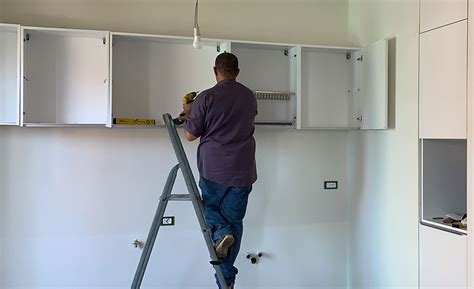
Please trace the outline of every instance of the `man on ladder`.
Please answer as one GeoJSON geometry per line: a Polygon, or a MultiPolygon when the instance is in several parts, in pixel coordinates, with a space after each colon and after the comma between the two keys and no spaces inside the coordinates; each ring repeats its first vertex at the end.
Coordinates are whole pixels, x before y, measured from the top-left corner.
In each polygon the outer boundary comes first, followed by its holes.
{"type": "MultiPolygon", "coordinates": [[[[215,86],[199,94],[193,103],[184,104],[185,118],[184,126],[185,138],[191,142],[200,137],[200,142],[198,150],[198,167],[200,174],[199,186],[201,190],[204,208],[205,220],[210,229],[217,256],[221,260],[220,267],[228,286],[232,289],[238,269],[233,265],[240,249],[243,227],[243,219],[245,215],[249,195],[253,184],[257,180],[255,157],[256,144],[253,136],[255,128],[254,123],[257,112],[257,104],[255,96],[251,90],[236,81],[239,71],[238,58],[230,53],[221,53],[215,60],[214,72],[217,82],[215,86]]],[[[222,289],[220,283],[217,279],[218,288],[222,289]]]]}

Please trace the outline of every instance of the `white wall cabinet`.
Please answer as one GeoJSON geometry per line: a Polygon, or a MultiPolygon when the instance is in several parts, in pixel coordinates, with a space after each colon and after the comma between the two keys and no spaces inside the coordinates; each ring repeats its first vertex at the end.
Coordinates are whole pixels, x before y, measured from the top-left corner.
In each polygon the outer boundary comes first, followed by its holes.
{"type": "Polygon", "coordinates": [[[22,120],[22,125],[87,125],[106,124],[109,99],[109,32],[62,29],[23,27],[22,32],[23,39],[22,50],[23,57],[22,120]]]}
{"type": "Polygon", "coordinates": [[[420,225],[419,237],[420,243],[420,289],[431,289],[435,288],[452,289],[460,289],[467,288],[467,236],[447,232],[426,226],[420,225]]]}
{"type": "Polygon", "coordinates": [[[466,139],[467,77],[467,21],[463,21],[424,33],[420,35],[420,76],[419,80],[420,100],[420,138],[441,138],[466,139]]]}
{"type": "Polygon", "coordinates": [[[111,113],[109,122],[114,118],[136,118],[155,119],[157,124],[163,124],[162,114],[169,113],[176,117],[182,110],[181,97],[192,91],[202,91],[215,85],[216,81],[213,71],[214,61],[219,52],[221,42],[207,39],[202,50],[192,49],[192,38],[157,36],[133,34],[112,33],[111,65],[112,79],[111,99],[112,99],[111,113]]]}
{"type": "Polygon", "coordinates": [[[386,129],[388,120],[388,40],[381,40],[364,49],[332,48],[305,46],[301,47],[301,77],[300,90],[298,94],[298,116],[297,127],[301,129],[321,128],[332,129],[386,129]]]}
{"type": "Polygon", "coordinates": [[[267,124],[288,125],[292,126],[295,124],[296,112],[297,66],[298,48],[294,45],[287,45],[256,43],[242,42],[231,42],[231,52],[238,57],[241,71],[238,80],[255,92],[258,105],[258,114],[256,118],[256,123],[263,125],[267,124]]]}
{"type": "Polygon", "coordinates": [[[19,125],[20,91],[20,31],[20,26],[18,25],[0,24],[0,125],[19,125]]]}
{"type": "Polygon", "coordinates": [[[0,48],[2,74],[0,124],[18,124],[25,126],[101,125],[112,127],[115,118],[154,119],[160,126],[164,112],[177,115],[181,112],[180,97],[191,91],[200,91],[214,86],[216,82],[213,70],[215,56],[225,51],[238,55],[241,71],[238,80],[254,91],[259,107],[256,124],[295,127],[299,129],[387,129],[388,61],[388,47],[387,40],[380,41],[364,49],[314,46],[207,39],[203,49],[197,50],[191,47],[192,38],[181,37],[33,27],[22,27],[2,24],[0,31],[0,37],[7,39],[0,48]]]}
{"type": "Polygon", "coordinates": [[[467,18],[468,0],[420,0],[420,28],[421,32],[423,32],[456,22],[467,18]]]}

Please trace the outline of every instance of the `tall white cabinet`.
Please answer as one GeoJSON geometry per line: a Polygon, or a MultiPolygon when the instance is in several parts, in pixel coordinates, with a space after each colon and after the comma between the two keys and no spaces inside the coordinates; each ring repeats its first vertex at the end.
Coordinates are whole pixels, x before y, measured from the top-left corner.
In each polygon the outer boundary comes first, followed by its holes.
{"type": "Polygon", "coordinates": [[[441,221],[449,214],[454,213],[471,215],[468,204],[470,192],[469,182],[471,173],[468,169],[468,158],[471,152],[468,116],[468,71],[468,21],[467,0],[440,1],[436,0],[420,0],[419,91],[419,127],[420,149],[420,221],[419,258],[420,288],[468,288],[469,250],[468,241],[470,227],[454,227],[441,221]]]}

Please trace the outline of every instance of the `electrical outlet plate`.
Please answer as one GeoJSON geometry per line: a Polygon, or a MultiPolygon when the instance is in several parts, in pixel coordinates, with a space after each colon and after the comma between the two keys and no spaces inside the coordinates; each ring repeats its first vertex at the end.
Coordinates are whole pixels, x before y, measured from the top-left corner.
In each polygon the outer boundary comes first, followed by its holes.
{"type": "Polygon", "coordinates": [[[175,224],[175,217],[173,216],[165,216],[167,217],[163,217],[162,220],[161,225],[164,226],[174,226],[175,224]]]}
{"type": "Polygon", "coordinates": [[[338,188],[338,182],[336,181],[325,181],[324,184],[324,189],[327,190],[337,190],[338,188]]]}

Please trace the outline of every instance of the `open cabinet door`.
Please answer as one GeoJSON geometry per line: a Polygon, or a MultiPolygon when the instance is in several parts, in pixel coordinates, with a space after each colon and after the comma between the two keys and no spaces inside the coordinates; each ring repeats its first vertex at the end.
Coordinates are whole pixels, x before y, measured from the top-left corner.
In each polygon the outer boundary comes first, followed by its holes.
{"type": "Polygon", "coordinates": [[[21,41],[20,30],[20,26],[11,24],[0,24],[0,125],[19,125],[20,107],[20,45],[21,41]]]}
{"type": "Polygon", "coordinates": [[[363,57],[362,62],[364,67],[363,79],[364,77],[363,88],[363,92],[361,102],[362,120],[361,129],[365,130],[374,129],[387,129],[388,125],[388,40],[384,39],[374,43],[363,50],[363,57]]]}

